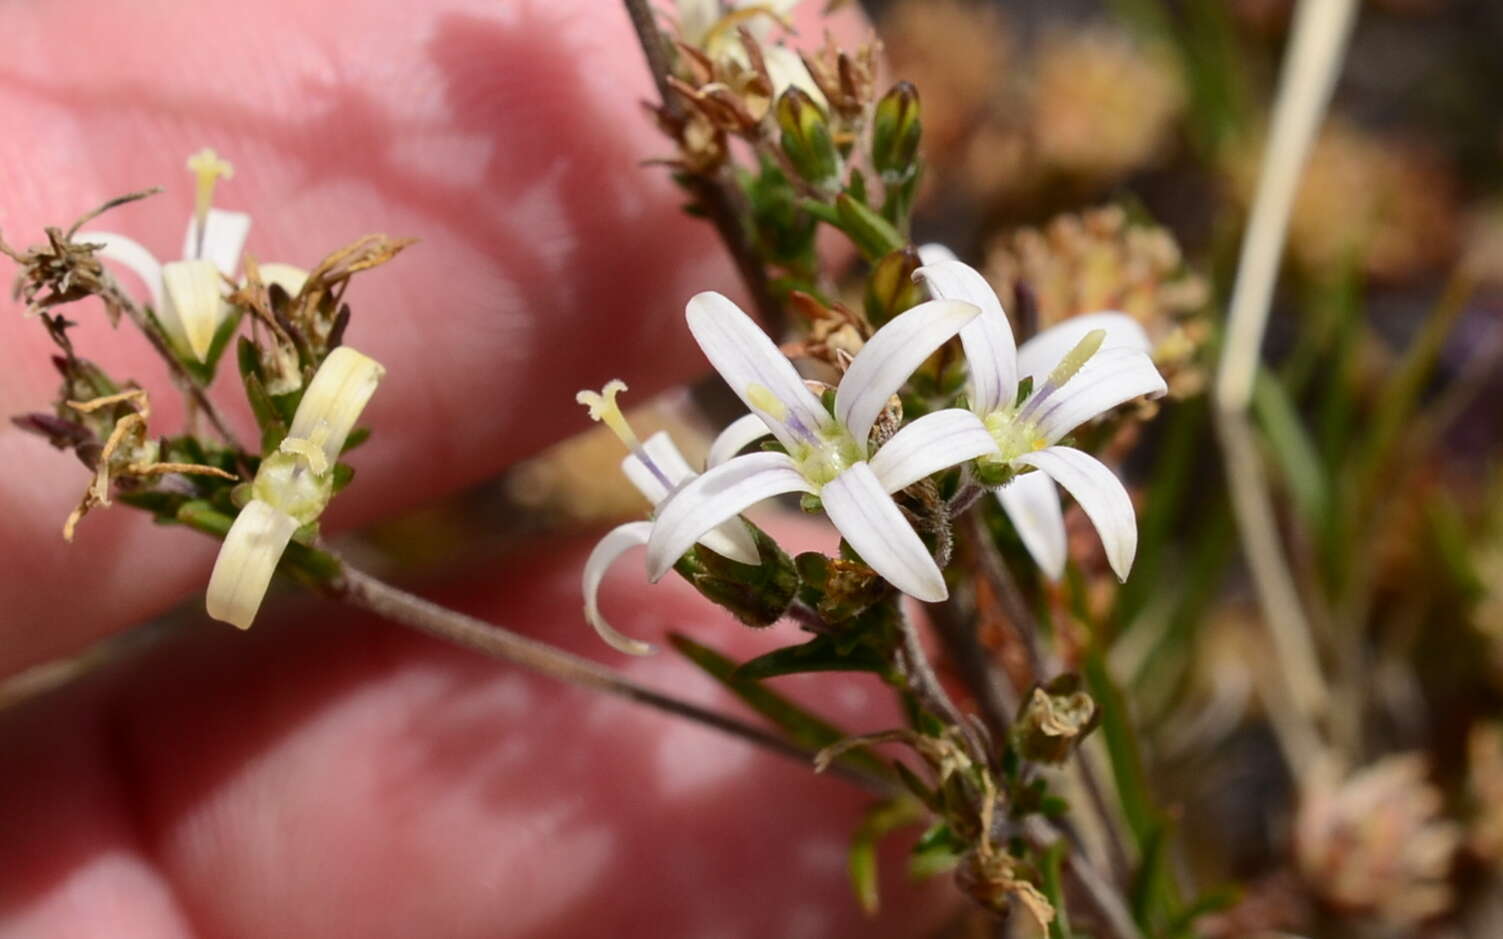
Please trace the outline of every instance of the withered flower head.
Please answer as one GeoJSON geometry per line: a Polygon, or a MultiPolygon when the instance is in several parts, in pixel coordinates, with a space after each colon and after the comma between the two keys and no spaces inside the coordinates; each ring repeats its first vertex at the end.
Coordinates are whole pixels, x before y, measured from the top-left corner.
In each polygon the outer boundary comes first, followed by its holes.
{"type": "Polygon", "coordinates": [[[1167,51],[1140,43],[1118,28],[1095,27],[1056,33],[1046,38],[1037,57],[1032,94],[1032,136],[1039,160],[1050,169],[1091,179],[1114,178],[1151,162],[1162,151],[1184,107],[1185,95],[1180,75],[1167,51]]]}
{"type": "MultiPolygon", "coordinates": [[[[1457,222],[1452,180],[1430,153],[1412,144],[1379,136],[1348,120],[1336,119],[1326,123],[1309,156],[1290,221],[1288,246],[1296,263],[1309,270],[1332,270],[1355,261],[1366,274],[1387,281],[1405,280],[1442,266],[1455,254],[1457,222]]],[[[1257,175],[1259,146],[1227,148],[1231,161],[1226,168],[1235,197],[1249,205],[1257,175]]]]}
{"type": "Polygon", "coordinates": [[[1306,780],[1294,830],[1296,859],[1303,878],[1325,901],[1342,910],[1373,917],[1390,926],[1407,926],[1447,911],[1453,902],[1453,891],[1448,881],[1452,860],[1461,840],[1460,827],[1444,818],[1441,792],[1427,781],[1426,759],[1417,753],[1392,754],[1354,772],[1346,774],[1332,759],[1319,764],[1306,780]]]}
{"type": "Polygon", "coordinates": [[[1197,316],[1204,307],[1209,293],[1205,281],[1186,269],[1177,242],[1167,229],[1149,225],[1132,225],[1121,207],[1109,206],[1081,213],[1059,215],[1041,230],[1026,228],[992,241],[986,257],[986,275],[1002,297],[1013,298],[1024,287],[1036,305],[1039,328],[1044,329],[1074,317],[1105,310],[1116,310],[1131,316],[1143,326],[1153,345],[1152,355],[1177,398],[1193,394],[1203,386],[1204,376],[1194,365],[1195,355],[1207,336],[1207,325],[1197,316]]]}

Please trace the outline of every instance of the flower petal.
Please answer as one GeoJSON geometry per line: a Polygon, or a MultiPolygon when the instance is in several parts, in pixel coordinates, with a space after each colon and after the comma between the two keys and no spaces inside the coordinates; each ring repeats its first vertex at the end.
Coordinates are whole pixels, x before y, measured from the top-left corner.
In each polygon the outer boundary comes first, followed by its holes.
{"type": "Polygon", "coordinates": [[[306,389],[294,417],[288,436],[313,441],[322,433],[320,443],[331,467],[337,462],[349,434],[386,371],[380,364],[349,346],[339,346],[326,357],[306,389]]]}
{"type": "Polygon", "coordinates": [[[1108,467],[1093,457],[1081,451],[1066,447],[1050,447],[1017,458],[1016,462],[1033,466],[1047,474],[1072,495],[1095,526],[1104,546],[1108,561],[1119,580],[1125,580],[1131,568],[1137,545],[1137,531],[1134,507],[1124,486],[1108,467]]]}
{"type": "Polygon", "coordinates": [[[1158,396],[1166,392],[1167,386],[1150,358],[1141,352],[1121,348],[1096,352],[1077,373],[1040,403],[1037,410],[1024,415],[1036,423],[1044,440],[1052,444],[1081,424],[1125,402],[1144,395],[1158,396]]]}
{"type": "Polygon", "coordinates": [[[282,262],[268,262],[259,266],[259,272],[262,282],[269,287],[274,284],[281,287],[290,297],[298,296],[310,275],[307,270],[282,262]]]}
{"type": "Polygon", "coordinates": [[[1035,388],[1042,384],[1049,372],[1091,331],[1101,328],[1106,333],[1098,353],[1120,348],[1125,348],[1145,353],[1151,352],[1151,343],[1139,322],[1126,314],[1113,312],[1099,312],[1072,317],[1048,329],[1044,330],[1022,344],[1018,351],[1018,364],[1019,376],[1034,376],[1035,388]]]}
{"type": "Polygon", "coordinates": [[[808,71],[800,55],[795,50],[781,45],[765,44],[761,49],[768,76],[772,84],[774,97],[779,96],[790,87],[796,87],[805,92],[823,110],[828,110],[828,103],[822,91],[808,71]]]}
{"type": "Polygon", "coordinates": [[[648,522],[631,522],[614,528],[594,547],[584,566],[581,587],[584,599],[584,612],[586,619],[606,643],[621,652],[632,655],[647,655],[655,651],[654,647],[646,642],[628,637],[611,627],[599,611],[598,602],[599,588],[607,571],[622,554],[631,549],[645,545],[650,537],[652,525],[648,522]]]}
{"type": "Polygon", "coordinates": [[[1063,575],[1067,548],[1066,533],[1059,496],[1053,479],[1041,470],[1018,476],[996,491],[996,497],[1028,551],[1045,575],[1052,580],[1058,580],[1063,575]]]}
{"type": "Polygon", "coordinates": [[[241,511],[230,528],[219,553],[209,581],[206,596],[206,609],[209,616],[247,630],[252,624],[274,572],[289,541],[299,525],[296,520],[259,499],[253,499],[241,511]]]}
{"type": "Polygon", "coordinates": [[[162,279],[166,300],[157,312],[161,326],[179,346],[189,351],[200,361],[205,360],[214,336],[229,308],[224,299],[224,287],[218,270],[207,260],[186,260],[166,263],[162,268],[162,279]]]}
{"type": "Polygon", "coordinates": [[[716,292],[703,292],[692,298],[687,305],[686,317],[691,332],[712,365],[748,408],[762,417],[772,433],[789,448],[832,422],[828,412],[808,388],[791,363],[757,324],[729,299],[716,292]]]}
{"type": "Polygon", "coordinates": [[[101,245],[95,255],[100,258],[117,262],[128,268],[142,280],[149,292],[153,309],[160,313],[164,303],[162,280],[162,266],[152,253],[135,240],[123,235],[105,232],[83,231],[74,236],[77,242],[101,245]]]}
{"type": "MultiPolygon", "coordinates": [[[[756,539],[743,521],[734,517],[707,532],[697,541],[719,554],[744,564],[755,565],[761,564],[756,539]]],[[[648,456],[668,478],[675,490],[697,476],[665,430],[649,436],[642,446],[648,456]]],[[[670,494],[655,474],[633,453],[622,460],[621,468],[632,483],[656,509],[670,494]]]]}
{"type": "Polygon", "coordinates": [[[836,394],[835,413],[854,439],[864,447],[873,424],[892,396],[905,384],[920,365],[978,315],[980,310],[972,303],[950,300],[935,300],[920,304],[895,317],[877,331],[860,349],[841,380],[836,394]]]}
{"type": "Polygon", "coordinates": [[[756,503],[773,496],[791,492],[812,492],[813,488],[785,453],[764,452],[737,457],[707,471],[678,490],[662,504],[653,525],[647,559],[649,580],[657,582],[687,550],[707,532],[756,503]]]}
{"type": "Polygon", "coordinates": [[[758,415],[754,413],[742,416],[726,427],[715,439],[710,447],[706,463],[708,467],[714,467],[737,455],[740,451],[753,442],[772,433],[765,421],[758,415]]]}
{"type": "MultiPolygon", "coordinates": [[[[658,431],[643,441],[642,449],[675,488],[696,475],[666,431],[658,431]]],[[[621,469],[631,482],[653,506],[657,505],[670,493],[660,480],[641,460],[635,453],[630,453],[620,462],[621,469]]]]}
{"type": "Polygon", "coordinates": [[[970,402],[972,410],[981,415],[1013,405],[1018,379],[1016,346],[1010,323],[996,294],[978,271],[956,259],[923,265],[915,273],[915,278],[921,277],[935,296],[972,303],[982,311],[960,333],[970,371],[970,402]]]}
{"type": "Polygon", "coordinates": [[[997,445],[980,419],[967,410],[952,408],[931,413],[910,422],[883,444],[868,463],[886,492],[896,492],[932,474],[997,450],[997,445]]]}
{"type": "Polygon", "coordinates": [[[234,277],[239,266],[241,256],[251,223],[249,214],[210,208],[207,214],[201,252],[199,248],[197,219],[191,217],[184,238],[183,259],[201,258],[212,262],[218,270],[227,277],[234,277]]]}
{"type": "Polygon", "coordinates": [[[926,602],[941,602],[949,596],[942,573],[927,548],[889,495],[867,462],[857,462],[822,487],[820,494],[825,510],[831,521],[864,562],[900,591],[926,602]]]}
{"type": "Polygon", "coordinates": [[[921,264],[925,266],[934,265],[940,262],[949,261],[959,261],[958,256],[947,246],[941,243],[931,242],[917,247],[917,251],[921,264]]]}

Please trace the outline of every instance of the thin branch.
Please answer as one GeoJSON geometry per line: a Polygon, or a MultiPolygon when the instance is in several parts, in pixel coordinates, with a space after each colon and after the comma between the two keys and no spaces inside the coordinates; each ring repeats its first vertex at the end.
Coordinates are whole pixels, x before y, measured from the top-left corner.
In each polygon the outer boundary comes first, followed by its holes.
{"type": "MultiPolygon", "coordinates": [[[[773,295],[762,259],[752,245],[741,220],[746,217],[740,192],[721,175],[712,177],[689,173],[684,175],[684,184],[714,226],[732,258],[758,312],[769,332],[776,336],[782,334],[785,324],[785,314],[782,306],[773,295]]],[[[655,84],[664,112],[671,118],[680,119],[684,116],[682,98],[670,88],[668,58],[662,36],[647,0],[623,0],[655,84]]]]}
{"type": "MultiPolygon", "coordinates": [[[[410,594],[345,564],[342,579],[329,587],[335,597],[386,619],[494,658],[503,660],[570,684],[610,694],[713,728],[810,767],[814,763],[814,753],[742,720],[671,696],[638,683],[602,665],[410,594]]],[[[828,771],[878,796],[891,796],[889,784],[842,763],[835,763],[828,771]]]]}
{"type": "Polygon", "coordinates": [[[1053,665],[1041,642],[1039,624],[1029,607],[1015,579],[998,551],[981,513],[970,512],[965,529],[982,573],[995,593],[1019,640],[1027,654],[1034,681],[1042,685],[1049,680],[1053,665]]]}
{"type": "Polygon", "coordinates": [[[916,630],[899,605],[896,610],[902,642],[898,650],[898,663],[910,689],[930,712],[955,727],[965,738],[973,757],[984,763],[989,763],[986,750],[979,739],[974,728],[955,704],[943,686],[923,650],[916,630]]]}

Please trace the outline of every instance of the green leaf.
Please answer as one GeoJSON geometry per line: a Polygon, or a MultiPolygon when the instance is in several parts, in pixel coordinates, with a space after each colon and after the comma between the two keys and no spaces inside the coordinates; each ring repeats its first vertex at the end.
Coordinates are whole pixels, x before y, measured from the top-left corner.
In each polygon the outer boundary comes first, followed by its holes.
{"type": "Polygon", "coordinates": [[[736,675],[744,679],[757,680],[798,673],[828,671],[864,671],[882,674],[889,669],[889,660],[868,645],[862,644],[848,649],[829,636],[819,636],[803,644],[776,649],[746,662],[736,670],[736,675]]]}
{"type": "Polygon", "coordinates": [[[908,242],[891,223],[864,203],[854,198],[849,193],[841,193],[836,199],[835,205],[838,219],[834,224],[846,234],[868,262],[875,263],[881,258],[904,247],[908,242]]]}
{"type": "MultiPolygon", "coordinates": [[[[669,642],[679,652],[719,682],[737,697],[780,729],[794,742],[812,751],[821,749],[848,738],[850,734],[814,715],[796,703],[752,680],[739,676],[734,661],[712,649],[678,633],[669,633],[669,642]]],[[[866,749],[853,749],[838,757],[838,761],[885,778],[892,778],[892,771],[885,762],[866,749]]]]}
{"type": "Polygon", "coordinates": [[[957,866],[969,846],[957,836],[946,822],[942,821],[936,823],[922,835],[911,850],[909,864],[909,876],[917,881],[949,872],[957,866]]]}
{"type": "Polygon", "coordinates": [[[1320,457],[1281,381],[1265,369],[1260,369],[1254,387],[1253,408],[1270,445],[1273,457],[1280,467],[1287,482],[1296,507],[1307,523],[1318,528],[1323,527],[1329,505],[1326,471],[1320,457]]]}
{"type": "Polygon", "coordinates": [[[922,806],[910,799],[900,798],[875,804],[867,813],[853,835],[848,857],[848,870],[853,890],[862,909],[867,915],[875,915],[879,909],[879,895],[877,849],[881,838],[895,830],[921,821],[924,814],[922,806]]]}
{"type": "Polygon", "coordinates": [[[1073,935],[1069,924],[1067,907],[1062,884],[1062,867],[1067,845],[1064,840],[1057,840],[1044,851],[1041,868],[1041,890],[1053,906],[1055,915],[1048,927],[1049,939],[1072,939],[1073,935]]]}

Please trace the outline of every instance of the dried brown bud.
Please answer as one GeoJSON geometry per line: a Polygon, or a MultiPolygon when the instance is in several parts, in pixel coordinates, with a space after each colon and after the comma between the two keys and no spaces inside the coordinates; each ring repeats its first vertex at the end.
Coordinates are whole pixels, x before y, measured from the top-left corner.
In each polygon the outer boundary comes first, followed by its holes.
{"type": "Polygon", "coordinates": [[[1100,713],[1093,700],[1081,687],[1079,677],[1064,674],[1045,687],[1035,687],[1021,708],[1013,729],[1014,737],[1021,753],[1026,759],[1053,764],[1062,763],[1100,720],[1100,713]]]}

